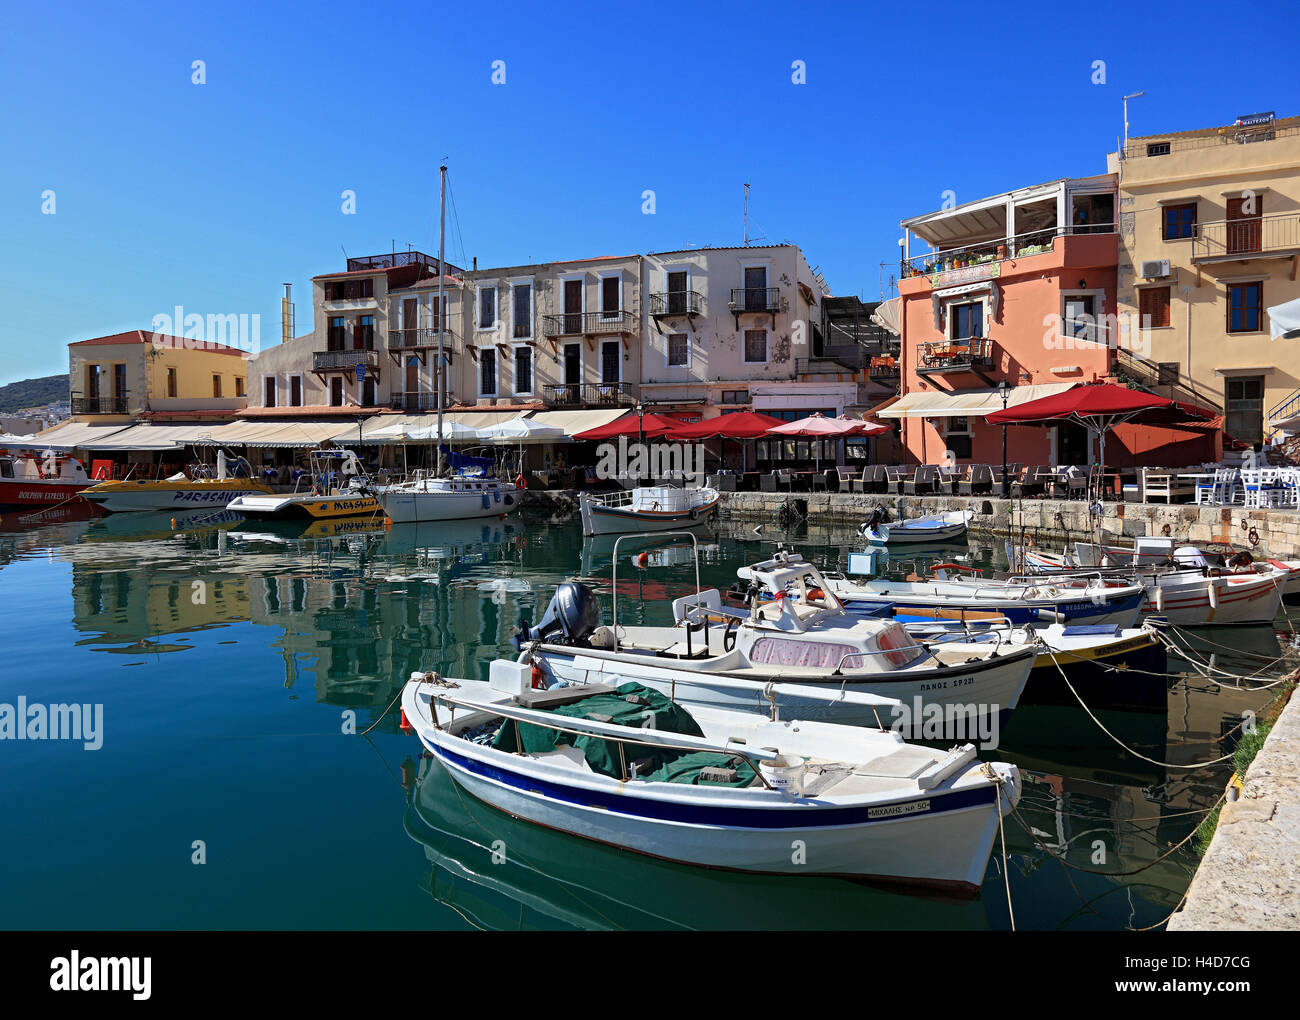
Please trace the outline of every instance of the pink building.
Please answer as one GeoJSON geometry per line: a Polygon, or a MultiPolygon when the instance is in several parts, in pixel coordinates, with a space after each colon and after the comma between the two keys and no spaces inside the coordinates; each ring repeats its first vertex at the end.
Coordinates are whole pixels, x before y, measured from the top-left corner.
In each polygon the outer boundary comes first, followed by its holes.
{"type": "MultiPolygon", "coordinates": [[[[1116,183],[1113,174],[1081,179],[1064,179],[999,195],[904,220],[900,313],[901,366],[900,398],[878,416],[901,419],[902,444],[910,460],[941,464],[949,452],[958,463],[1002,463],[1002,428],[984,424],[984,414],[1010,406],[1110,376],[1123,331],[1116,315],[1118,245],[1115,231],[1116,183]]],[[[1026,464],[1088,464],[1095,454],[1084,429],[1069,424],[1046,428],[1008,428],[1007,460],[1026,464]]]]}

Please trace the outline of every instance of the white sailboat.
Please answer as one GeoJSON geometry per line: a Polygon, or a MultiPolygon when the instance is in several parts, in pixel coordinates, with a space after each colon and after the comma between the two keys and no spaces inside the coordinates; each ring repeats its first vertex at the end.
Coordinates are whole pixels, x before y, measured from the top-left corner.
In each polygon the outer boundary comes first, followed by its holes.
{"type": "MultiPolygon", "coordinates": [[[[446,395],[444,328],[445,315],[440,315],[438,321],[438,347],[436,380],[437,424],[436,434],[438,470],[435,476],[419,478],[376,488],[374,494],[393,523],[428,522],[502,516],[518,508],[520,495],[515,484],[492,477],[485,472],[462,471],[443,475],[444,408],[446,395]]],[[[440,226],[438,299],[440,308],[445,309],[445,199],[447,166],[440,166],[440,226]]]]}

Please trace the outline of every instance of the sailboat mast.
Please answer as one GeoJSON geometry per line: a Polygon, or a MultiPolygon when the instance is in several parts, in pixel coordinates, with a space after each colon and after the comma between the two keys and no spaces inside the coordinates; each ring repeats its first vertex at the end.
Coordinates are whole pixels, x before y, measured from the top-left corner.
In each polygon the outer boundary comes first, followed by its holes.
{"type": "Polygon", "coordinates": [[[437,475],[441,477],[443,470],[443,410],[446,393],[446,374],[444,353],[444,323],[446,315],[445,294],[445,188],[447,166],[443,164],[440,168],[440,228],[438,306],[439,310],[438,327],[438,352],[435,385],[437,408],[437,475]]]}

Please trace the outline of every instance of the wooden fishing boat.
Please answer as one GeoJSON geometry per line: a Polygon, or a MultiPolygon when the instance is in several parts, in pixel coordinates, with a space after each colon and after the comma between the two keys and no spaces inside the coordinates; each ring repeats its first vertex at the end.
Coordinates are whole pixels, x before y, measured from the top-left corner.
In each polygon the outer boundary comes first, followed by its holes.
{"type": "Polygon", "coordinates": [[[580,494],[580,511],[584,536],[633,533],[674,530],[703,523],[715,512],[719,499],[718,491],[710,488],[659,486],[647,486],[610,494],[580,494]]]}
{"type": "Polygon", "coordinates": [[[969,522],[974,515],[974,510],[968,509],[905,519],[892,523],[885,523],[876,515],[860,528],[860,533],[873,545],[904,545],[953,541],[966,535],[969,522]]]}

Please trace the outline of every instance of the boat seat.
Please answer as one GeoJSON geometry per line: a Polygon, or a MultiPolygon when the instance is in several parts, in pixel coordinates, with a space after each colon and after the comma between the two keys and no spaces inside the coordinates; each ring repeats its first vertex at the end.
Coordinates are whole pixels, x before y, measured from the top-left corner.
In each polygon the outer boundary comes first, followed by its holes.
{"type": "Polygon", "coordinates": [[[937,761],[935,752],[922,747],[902,747],[887,754],[872,760],[858,767],[853,774],[863,776],[881,777],[905,779],[915,779],[937,761]]]}
{"type": "Polygon", "coordinates": [[[598,694],[613,694],[616,689],[613,685],[601,683],[587,684],[541,690],[529,690],[515,696],[514,700],[519,706],[532,709],[545,709],[573,703],[598,694]]]}
{"type": "Polygon", "coordinates": [[[577,771],[590,774],[594,774],[582,751],[570,745],[558,745],[555,750],[543,752],[536,752],[530,756],[535,760],[571,768],[577,771]]]}

